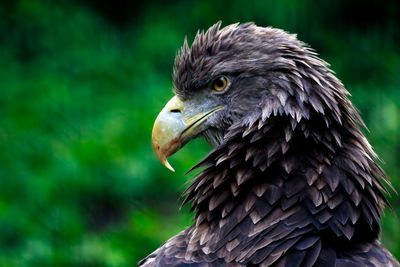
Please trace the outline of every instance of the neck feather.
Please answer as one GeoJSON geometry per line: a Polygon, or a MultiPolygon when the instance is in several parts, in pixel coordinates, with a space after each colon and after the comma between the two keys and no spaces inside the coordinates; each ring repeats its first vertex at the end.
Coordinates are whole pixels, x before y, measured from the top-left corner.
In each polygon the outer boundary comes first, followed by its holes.
{"type": "Polygon", "coordinates": [[[321,238],[326,238],[337,244],[352,244],[376,239],[380,230],[380,213],[387,202],[381,191],[386,191],[380,181],[385,178],[384,173],[374,160],[375,155],[355,122],[346,120],[340,123],[326,122],[329,117],[316,115],[308,120],[299,120],[290,116],[272,116],[263,120],[262,113],[257,116],[253,115],[231,129],[225,136],[224,142],[216,148],[196,167],[206,166],[186,191],[186,202],[191,202],[197,220],[192,235],[192,241],[199,242],[209,252],[216,251],[222,246],[229,247],[232,256],[239,258],[247,241],[258,246],[267,248],[268,244],[311,234],[321,238]],[[229,244],[233,240],[241,240],[240,244],[229,244]]]}

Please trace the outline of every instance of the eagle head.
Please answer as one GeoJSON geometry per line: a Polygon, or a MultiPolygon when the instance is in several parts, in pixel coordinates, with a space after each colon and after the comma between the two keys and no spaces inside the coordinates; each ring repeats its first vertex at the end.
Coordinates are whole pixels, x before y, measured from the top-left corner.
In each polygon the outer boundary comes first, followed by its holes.
{"type": "MultiPolygon", "coordinates": [[[[204,137],[212,146],[216,147],[225,141],[228,133],[245,124],[250,128],[255,122],[259,123],[259,128],[269,125],[280,125],[287,139],[302,119],[312,122],[304,125],[302,131],[308,133],[312,130],[312,125],[319,127],[321,122],[334,129],[334,124],[341,126],[343,116],[351,118],[348,123],[363,123],[346,95],[348,93],[341,83],[332,73],[325,62],[317,57],[315,52],[304,43],[298,40],[295,34],[289,34],[282,30],[269,27],[259,27],[252,23],[230,25],[220,30],[221,23],[219,22],[204,32],[198,32],[193,43],[189,46],[186,39],[175,59],[173,78],[175,95],[167,104],[157,117],[153,130],[152,139],[154,152],[164,165],[173,170],[166,159],[194,137],[204,137]]],[[[333,130],[333,138],[340,142],[340,134],[333,130]]]]}

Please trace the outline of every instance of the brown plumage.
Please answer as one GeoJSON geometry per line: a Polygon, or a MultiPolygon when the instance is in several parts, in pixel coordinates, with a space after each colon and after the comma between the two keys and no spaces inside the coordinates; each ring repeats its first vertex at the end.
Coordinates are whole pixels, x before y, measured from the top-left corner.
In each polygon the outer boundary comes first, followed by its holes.
{"type": "MultiPolygon", "coordinates": [[[[358,125],[364,125],[355,108],[347,97],[348,93],[341,83],[333,74],[326,63],[317,57],[316,53],[292,35],[278,29],[258,27],[251,23],[230,25],[222,29],[218,23],[205,32],[198,33],[191,47],[185,42],[175,61],[173,77],[177,96],[186,105],[188,110],[209,108],[219,106],[224,107],[208,118],[196,135],[205,137],[214,147],[210,154],[194,168],[205,167],[186,191],[185,203],[191,203],[195,216],[195,224],[169,240],[161,247],[139,263],[140,266],[362,266],[400,266],[378,240],[380,231],[380,215],[384,206],[389,204],[382,193],[386,191],[384,184],[391,186],[383,171],[376,162],[377,157],[358,125]],[[216,77],[226,76],[230,84],[224,92],[215,92],[209,89],[216,77]]],[[[185,113],[175,109],[170,112],[185,113]]]]}

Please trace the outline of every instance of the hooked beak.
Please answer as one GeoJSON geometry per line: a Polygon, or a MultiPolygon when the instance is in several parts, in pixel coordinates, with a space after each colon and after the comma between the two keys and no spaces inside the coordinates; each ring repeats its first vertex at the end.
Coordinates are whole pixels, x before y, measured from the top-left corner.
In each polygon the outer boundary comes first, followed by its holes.
{"type": "Polygon", "coordinates": [[[222,108],[221,106],[204,111],[198,112],[192,116],[188,114],[193,114],[177,96],[174,96],[166,105],[159,114],[156,119],[153,127],[152,136],[152,143],[154,152],[161,163],[173,172],[174,170],[167,160],[167,158],[176,152],[205,129],[203,124],[209,117],[222,108]]]}

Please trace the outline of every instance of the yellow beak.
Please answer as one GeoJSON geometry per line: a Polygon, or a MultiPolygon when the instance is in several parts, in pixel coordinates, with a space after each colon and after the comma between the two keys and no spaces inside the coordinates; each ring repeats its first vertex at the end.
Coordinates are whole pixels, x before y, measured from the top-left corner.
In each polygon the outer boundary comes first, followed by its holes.
{"type": "Polygon", "coordinates": [[[207,111],[199,112],[197,114],[188,116],[188,114],[192,114],[185,105],[186,104],[176,96],[174,96],[161,111],[157,117],[154,124],[152,134],[152,143],[154,152],[161,163],[173,172],[174,170],[167,160],[167,158],[176,152],[193,138],[197,136],[200,132],[204,130],[203,123],[213,114],[223,107],[217,107],[207,111]]]}

